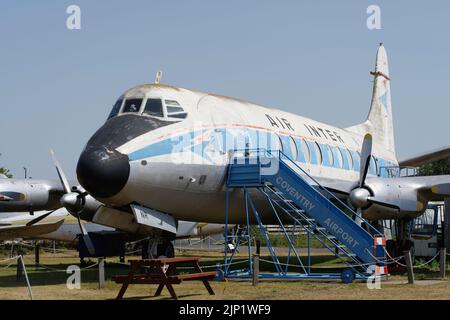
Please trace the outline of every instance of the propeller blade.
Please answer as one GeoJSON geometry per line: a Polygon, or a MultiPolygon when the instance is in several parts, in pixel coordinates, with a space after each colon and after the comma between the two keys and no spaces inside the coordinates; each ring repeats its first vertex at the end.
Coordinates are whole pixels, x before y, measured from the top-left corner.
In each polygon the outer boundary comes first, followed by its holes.
{"type": "Polygon", "coordinates": [[[30,226],[33,225],[49,216],[50,215],[57,210],[52,210],[54,211],[51,211],[36,218],[30,221],[26,224],[26,226],[30,226]]]}
{"type": "Polygon", "coordinates": [[[356,216],[355,215],[353,220],[360,226],[361,226],[362,222],[363,221],[359,218],[362,216],[362,208],[357,208],[357,212],[356,210],[357,215],[356,216]]]}
{"type": "MultiPolygon", "coordinates": [[[[50,148],[50,152],[60,180],[66,195],[74,193],[71,189],[68,181],[58,161],[55,156],[54,151],[50,148]]],[[[80,212],[77,212],[76,215],[77,219],[83,238],[85,244],[90,254],[93,255],[95,254],[95,249],[87,231],[81,223],[80,212]]],[[[89,194],[86,192],[76,192],[77,194],[76,198],[82,200],[82,207],[85,203],[85,197],[89,194]]]]}
{"type": "Polygon", "coordinates": [[[400,211],[400,207],[399,207],[396,205],[384,202],[383,202],[376,200],[372,197],[368,197],[368,201],[373,204],[375,204],[386,207],[400,211]]]}
{"type": "Polygon", "coordinates": [[[64,189],[65,193],[70,193],[71,191],[70,186],[66,177],[63,171],[60,166],[58,161],[55,156],[54,152],[51,148],[50,151],[50,152],[55,166],[60,180],[64,189]]]}
{"type": "Polygon", "coordinates": [[[372,152],[372,135],[368,133],[364,137],[363,143],[361,151],[360,173],[359,187],[362,188],[364,185],[367,175],[370,164],[370,160],[372,152]]]}
{"type": "Polygon", "coordinates": [[[83,238],[83,240],[87,248],[89,253],[94,256],[95,250],[94,246],[87,231],[84,227],[81,222],[80,216],[81,215],[77,214],[77,218],[78,224],[80,228],[83,238]]]}

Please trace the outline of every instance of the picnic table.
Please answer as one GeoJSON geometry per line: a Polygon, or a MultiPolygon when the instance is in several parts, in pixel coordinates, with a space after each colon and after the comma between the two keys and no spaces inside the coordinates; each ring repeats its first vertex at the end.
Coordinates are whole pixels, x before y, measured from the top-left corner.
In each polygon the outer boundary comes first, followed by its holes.
{"type": "Polygon", "coordinates": [[[156,259],[134,260],[130,260],[130,267],[128,275],[119,275],[112,278],[116,283],[121,283],[122,286],[116,299],[122,299],[127,289],[130,284],[159,284],[154,296],[160,296],[165,285],[174,300],[178,298],[172,285],[179,284],[183,281],[188,281],[197,280],[202,281],[210,296],[215,294],[208,281],[212,279],[216,276],[216,271],[208,272],[203,272],[199,264],[199,257],[184,257],[182,258],[166,258],[156,259]],[[186,273],[180,274],[176,267],[191,267],[195,273],[186,273]]]}

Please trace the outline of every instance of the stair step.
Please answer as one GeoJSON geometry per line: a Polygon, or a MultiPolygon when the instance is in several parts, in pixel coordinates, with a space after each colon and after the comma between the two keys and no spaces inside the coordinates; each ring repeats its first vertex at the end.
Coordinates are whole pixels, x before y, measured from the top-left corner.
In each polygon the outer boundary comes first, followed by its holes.
{"type": "Polygon", "coordinates": [[[322,242],[327,244],[328,250],[338,250],[337,257],[355,259],[364,262],[372,261],[362,245],[353,247],[333,230],[333,225],[329,225],[325,219],[329,217],[332,221],[337,223],[344,231],[357,240],[361,244],[373,245],[373,240],[368,233],[363,233],[346,219],[342,220],[340,216],[347,215],[337,206],[330,206],[330,200],[320,195],[320,184],[311,184],[307,177],[309,177],[308,172],[301,173],[295,169],[281,157],[275,155],[270,158],[279,161],[279,171],[273,175],[262,174],[261,170],[265,166],[259,158],[239,158],[232,163],[229,168],[228,182],[230,186],[249,186],[258,188],[269,196],[272,205],[278,207],[295,222],[301,222],[299,228],[311,234],[322,242]],[[302,205],[296,196],[290,190],[295,191],[302,195],[310,195],[309,200],[315,205],[305,211],[301,209],[302,205]],[[290,189],[286,187],[283,183],[289,183],[290,189]]]}

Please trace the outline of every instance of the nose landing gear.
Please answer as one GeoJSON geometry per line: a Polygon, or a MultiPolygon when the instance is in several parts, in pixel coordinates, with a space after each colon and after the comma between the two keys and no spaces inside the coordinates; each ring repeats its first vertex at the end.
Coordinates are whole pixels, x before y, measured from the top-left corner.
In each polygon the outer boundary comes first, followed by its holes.
{"type": "Polygon", "coordinates": [[[166,258],[173,258],[175,255],[174,247],[171,241],[166,239],[150,239],[142,242],[141,255],[143,259],[166,258]]]}

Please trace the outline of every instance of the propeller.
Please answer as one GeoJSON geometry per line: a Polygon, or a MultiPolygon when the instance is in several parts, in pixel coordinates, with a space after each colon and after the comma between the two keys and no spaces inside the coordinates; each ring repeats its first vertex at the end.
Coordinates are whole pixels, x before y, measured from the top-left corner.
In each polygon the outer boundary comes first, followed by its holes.
{"type": "MultiPolygon", "coordinates": [[[[354,208],[355,206],[358,216],[362,216],[362,210],[374,204],[394,209],[401,210],[398,206],[377,200],[375,199],[373,194],[368,188],[365,183],[368,173],[370,165],[370,161],[372,156],[372,135],[368,132],[364,137],[364,138],[361,150],[360,175],[357,187],[350,192],[349,197],[349,201],[354,208]]],[[[360,219],[358,219],[358,223],[362,223],[360,219]]],[[[354,215],[353,220],[357,219],[354,215]]]]}
{"type": "Polygon", "coordinates": [[[39,222],[47,217],[56,211],[57,210],[53,210],[51,211],[50,211],[30,221],[26,224],[26,226],[30,226],[35,224],[39,222]]]}
{"type": "Polygon", "coordinates": [[[87,231],[81,222],[81,218],[80,216],[86,202],[86,197],[88,193],[80,190],[75,186],[71,188],[69,183],[55,155],[53,150],[50,150],[51,155],[57,172],[65,193],[60,200],[61,204],[72,214],[76,216],[83,238],[85,244],[90,254],[94,254],[95,250],[92,242],[87,231]]]}
{"type": "Polygon", "coordinates": [[[363,142],[361,152],[360,173],[359,188],[363,188],[364,186],[365,180],[367,176],[370,164],[370,160],[372,153],[372,135],[370,134],[365,134],[363,142]]]}

